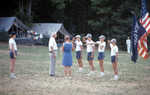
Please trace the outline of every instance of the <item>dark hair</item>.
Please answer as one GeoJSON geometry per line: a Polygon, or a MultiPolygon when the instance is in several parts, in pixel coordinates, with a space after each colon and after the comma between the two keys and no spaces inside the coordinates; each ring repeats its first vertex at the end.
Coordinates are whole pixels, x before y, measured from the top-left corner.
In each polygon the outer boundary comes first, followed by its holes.
{"type": "Polygon", "coordinates": [[[10,35],[10,37],[14,37],[12,36],[16,35],[16,32],[12,32],[10,35]]]}
{"type": "Polygon", "coordinates": [[[65,37],[65,41],[68,40],[70,40],[70,38],[67,34],[65,37]]]}

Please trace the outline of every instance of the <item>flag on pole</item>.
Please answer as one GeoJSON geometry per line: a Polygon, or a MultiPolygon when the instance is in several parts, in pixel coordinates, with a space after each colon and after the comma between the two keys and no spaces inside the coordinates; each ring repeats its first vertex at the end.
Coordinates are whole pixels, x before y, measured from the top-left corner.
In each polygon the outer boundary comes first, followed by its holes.
{"type": "Polygon", "coordinates": [[[148,34],[150,34],[150,17],[146,7],[146,0],[142,0],[141,4],[142,3],[141,15],[140,22],[141,25],[144,29],[144,31],[139,31],[139,36],[138,47],[137,45],[138,49],[138,53],[140,57],[141,56],[145,59],[147,59],[149,55],[148,54],[147,38],[148,34]]]}
{"type": "Polygon", "coordinates": [[[137,48],[139,37],[139,32],[140,26],[136,17],[134,13],[133,14],[133,23],[131,35],[131,59],[135,64],[138,57],[138,53],[137,48]]]}

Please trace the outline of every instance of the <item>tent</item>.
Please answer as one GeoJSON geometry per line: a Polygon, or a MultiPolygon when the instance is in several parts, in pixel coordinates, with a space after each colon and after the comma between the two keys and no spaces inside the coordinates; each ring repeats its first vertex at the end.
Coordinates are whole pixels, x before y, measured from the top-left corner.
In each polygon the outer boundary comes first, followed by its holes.
{"type": "Polygon", "coordinates": [[[24,31],[27,30],[29,30],[29,27],[28,27],[21,22],[17,17],[0,17],[0,31],[8,32],[12,27],[13,25],[18,28],[24,31]]]}
{"type": "Polygon", "coordinates": [[[26,31],[30,29],[30,28],[25,25],[16,17],[0,17],[0,40],[8,40],[9,36],[8,34],[9,34],[13,31],[15,31],[17,33],[17,37],[21,37],[19,38],[24,37],[28,34],[27,33],[26,31]]]}
{"type": "Polygon", "coordinates": [[[36,32],[40,34],[43,34],[44,36],[49,38],[52,33],[54,32],[59,33],[63,35],[69,35],[71,37],[73,36],[68,32],[67,31],[64,27],[65,26],[61,23],[33,23],[32,29],[35,33],[36,32]]]}

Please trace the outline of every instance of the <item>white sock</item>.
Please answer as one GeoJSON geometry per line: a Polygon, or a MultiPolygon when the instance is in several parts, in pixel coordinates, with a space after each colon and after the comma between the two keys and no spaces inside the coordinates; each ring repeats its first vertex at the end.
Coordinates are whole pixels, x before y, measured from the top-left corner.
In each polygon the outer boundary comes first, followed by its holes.
{"type": "Polygon", "coordinates": [[[90,71],[91,75],[92,74],[96,73],[94,71],[90,71]]]}
{"type": "Polygon", "coordinates": [[[103,76],[104,74],[104,72],[99,73],[103,76]]]}
{"type": "Polygon", "coordinates": [[[84,69],[80,67],[79,70],[83,70],[84,69]]]}
{"type": "Polygon", "coordinates": [[[16,74],[12,73],[9,75],[13,76],[16,74]]]}
{"type": "Polygon", "coordinates": [[[118,75],[115,75],[114,78],[117,79],[118,79],[118,75]]]}

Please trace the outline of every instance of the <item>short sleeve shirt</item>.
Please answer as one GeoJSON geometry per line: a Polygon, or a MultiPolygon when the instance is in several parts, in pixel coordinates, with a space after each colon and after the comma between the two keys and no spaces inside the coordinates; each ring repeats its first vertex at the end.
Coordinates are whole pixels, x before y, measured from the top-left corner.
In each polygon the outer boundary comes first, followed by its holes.
{"type": "Polygon", "coordinates": [[[14,48],[17,52],[17,46],[15,40],[12,38],[10,38],[9,41],[9,47],[11,51],[12,49],[12,44],[14,48]]]}
{"type": "Polygon", "coordinates": [[[110,44],[111,50],[111,56],[116,56],[117,52],[118,54],[118,49],[117,45],[113,46],[114,45],[110,44]]]}
{"type": "Polygon", "coordinates": [[[76,50],[77,51],[81,51],[81,46],[84,44],[80,41],[75,41],[76,47],[75,51],[76,50]]]}

